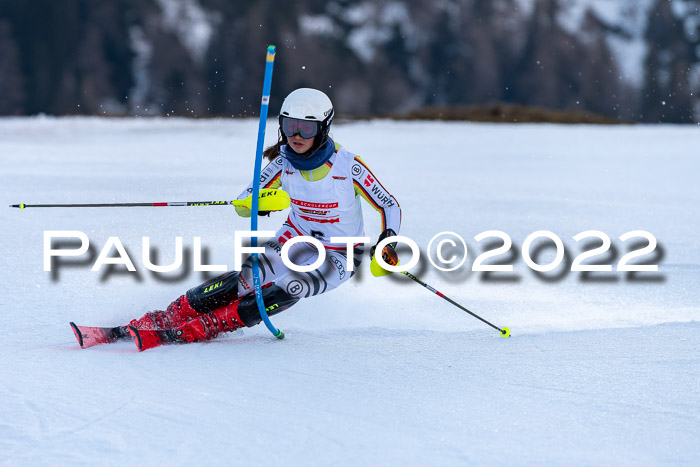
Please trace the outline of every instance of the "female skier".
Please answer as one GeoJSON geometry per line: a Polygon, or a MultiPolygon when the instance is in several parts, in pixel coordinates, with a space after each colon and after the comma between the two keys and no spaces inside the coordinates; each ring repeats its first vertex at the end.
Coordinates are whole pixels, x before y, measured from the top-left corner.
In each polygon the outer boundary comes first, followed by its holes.
{"type": "MultiPolygon", "coordinates": [[[[332,237],[364,237],[363,219],[359,198],[363,198],[380,213],[383,228],[378,241],[398,233],[401,219],[400,206],[361,159],[333,141],[328,134],[335,111],[328,96],[319,90],[300,88],[288,95],[282,105],[279,117],[279,142],[265,151],[265,156],[270,162],[261,173],[260,188],[280,188],[290,194],[291,210],[287,219],[272,239],[264,243],[265,253],[259,255],[259,266],[264,304],[270,316],[293,306],[298,300],[330,291],[349,280],[353,275],[347,268],[347,244],[330,242],[332,237]],[[286,268],[281,257],[281,246],[295,236],[309,236],[318,239],[325,248],[326,260],[317,270],[299,273],[286,268]]],[[[239,272],[231,271],[191,289],[168,306],[166,310],[150,312],[124,327],[114,328],[115,338],[133,335],[139,351],[170,342],[190,342],[212,339],[220,333],[258,324],[261,318],[253,290],[252,266],[250,257],[239,272]]],[[[297,265],[312,265],[319,256],[316,247],[300,241],[289,249],[290,259],[297,265]]],[[[381,253],[388,264],[397,264],[395,244],[389,244],[381,253]]],[[[363,247],[362,243],[354,245],[354,269],[360,264],[363,247]]],[[[251,214],[248,208],[236,207],[237,214],[249,218],[251,214]]],[[[237,198],[242,199],[252,194],[252,182],[237,198]]],[[[370,259],[374,254],[376,244],[370,249],[370,259]]],[[[81,337],[76,330],[79,342],[83,345],[81,337]]]]}

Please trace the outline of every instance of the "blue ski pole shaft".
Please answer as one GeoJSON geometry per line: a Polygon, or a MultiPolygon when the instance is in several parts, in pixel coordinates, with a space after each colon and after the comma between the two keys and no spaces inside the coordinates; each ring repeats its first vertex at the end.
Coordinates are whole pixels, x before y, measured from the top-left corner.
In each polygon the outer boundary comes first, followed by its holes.
{"type": "MultiPolygon", "coordinates": [[[[253,183],[251,214],[251,229],[253,232],[257,231],[258,211],[258,201],[260,186],[260,179],[264,141],[270,94],[271,83],[275,54],[275,45],[269,45],[267,49],[266,63],[263,87],[257,145],[253,183]]],[[[274,336],[280,339],[284,339],[284,333],[273,325],[268,317],[262,295],[258,257],[258,253],[252,253],[252,267],[254,288],[256,300],[260,314],[266,326],[274,336]]],[[[257,237],[252,237],[252,247],[257,247],[257,237]]]]}

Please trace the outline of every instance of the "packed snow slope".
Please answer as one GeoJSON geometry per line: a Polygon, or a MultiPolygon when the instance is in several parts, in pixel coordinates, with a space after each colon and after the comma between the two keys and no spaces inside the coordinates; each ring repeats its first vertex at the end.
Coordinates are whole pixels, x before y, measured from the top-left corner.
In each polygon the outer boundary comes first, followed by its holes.
{"type": "MultiPolygon", "coordinates": [[[[341,289],[304,301],[272,319],[288,336],[279,342],[262,326],[219,337],[211,342],[161,347],[141,353],[129,341],[80,350],[67,323],[113,326],[160,308],[213,273],[193,272],[194,237],[201,237],[204,264],[233,266],[233,232],[250,226],[229,207],[10,209],[9,204],[233,200],[251,179],[258,122],[249,120],[43,118],[0,120],[1,247],[0,252],[0,450],[7,465],[66,464],[356,465],[587,464],[695,464],[700,455],[700,293],[700,187],[700,141],[697,126],[575,126],[371,121],[334,125],[333,138],[364,159],[403,209],[402,233],[416,241],[423,255],[412,273],[493,323],[512,329],[509,339],[401,275],[373,278],[366,257],[356,277],[341,289]],[[565,253],[562,263],[550,272],[537,273],[522,258],[527,236],[545,229],[561,238],[565,253]],[[81,257],[60,259],[51,272],[44,272],[44,231],[82,231],[90,238],[90,251],[81,257]],[[467,261],[454,272],[440,272],[427,261],[430,238],[445,230],[461,235],[468,247],[467,261]],[[570,265],[578,255],[603,243],[593,238],[574,241],[575,234],[591,230],[602,232],[612,240],[610,249],[582,264],[611,264],[611,272],[573,272],[570,265]],[[475,235],[497,229],[512,238],[511,250],[483,263],[513,264],[513,272],[472,272],[476,257],[503,244],[496,237],[477,241],[475,235]],[[654,235],[658,246],[628,264],[657,264],[658,272],[617,272],[622,256],[649,243],[644,238],[619,239],[627,232],[642,230],[654,235]],[[132,274],[123,265],[90,270],[110,237],[118,237],[137,269],[132,274]],[[142,261],[142,237],[149,237],[155,264],[171,264],[175,258],[175,237],[183,237],[185,264],[173,273],[151,273],[142,261]]],[[[553,243],[539,239],[526,250],[543,266],[556,259],[553,243]]],[[[379,216],[365,204],[366,231],[375,241],[380,229],[379,216]]],[[[286,217],[280,212],[261,220],[261,229],[275,230],[286,217]]],[[[266,141],[273,142],[277,132],[271,120],[266,141]]],[[[462,251],[446,245],[445,259],[462,251]]],[[[411,252],[401,250],[405,265],[411,252]]]]}

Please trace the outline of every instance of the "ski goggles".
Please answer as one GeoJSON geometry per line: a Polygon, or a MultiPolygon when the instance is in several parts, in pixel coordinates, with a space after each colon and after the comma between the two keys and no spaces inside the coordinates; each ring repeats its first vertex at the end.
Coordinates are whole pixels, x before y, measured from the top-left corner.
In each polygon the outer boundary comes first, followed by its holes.
{"type": "Polygon", "coordinates": [[[302,138],[307,139],[315,137],[319,132],[319,122],[315,121],[303,120],[286,117],[280,117],[280,125],[282,133],[288,138],[299,134],[302,138]]]}

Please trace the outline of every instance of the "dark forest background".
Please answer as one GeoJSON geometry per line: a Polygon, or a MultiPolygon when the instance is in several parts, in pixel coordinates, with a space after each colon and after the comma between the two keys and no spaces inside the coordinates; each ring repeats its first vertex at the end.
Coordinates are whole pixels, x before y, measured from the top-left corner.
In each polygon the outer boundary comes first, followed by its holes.
{"type": "MultiPolygon", "coordinates": [[[[298,86],[315,87],[328,92],[342,116],[403,115],[426,107],[481,106],[499,103],[544,107],[548,109],[591,112],[623,121],[692,123],[700,121],[700,0],[647,0],[643,20],[608,22],[593,9],[587,10],[579,28],[573,31],[565,25],[574,0],[320,1],[142,0],[0,0],[0,115],[68,114],[119,115],[253,116],[259,109],[266,44],[278,45],[270,112],[276,112],[283,96],[298,86]],[[625,79],[611,42],[641,40],[645,48],[637,80],[625,79]]],[[[622,6],[636,2],[609,0],[622,6]]]]}

